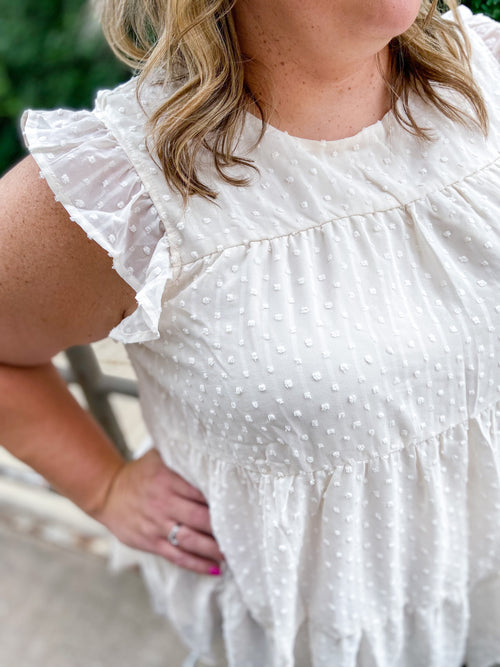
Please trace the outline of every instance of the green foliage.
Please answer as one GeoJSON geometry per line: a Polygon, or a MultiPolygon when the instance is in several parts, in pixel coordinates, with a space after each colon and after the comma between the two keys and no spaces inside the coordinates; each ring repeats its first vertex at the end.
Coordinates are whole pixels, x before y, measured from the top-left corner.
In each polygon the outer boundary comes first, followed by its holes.
{"type": "MultiPolygon", "coordinates": [[[[19,140],[18,126],[20,113],[27,108],[87,108],[91,106],[96,90],[112,86],[130,76],[127,70],[117,62],[105,43],[91,14],[87,0],[0,0],[0,174],[25,152],[19,140]]],[[[473,11],[487,14],[500,21],[500,0],[463,0],[473,11]]]]}
{"type": "Polygon", "coordinates": [[[18,124],[20,115],[25,108],[55,108],[59,107],[82,108],[91,106],[96,90],[100,88],[111,87],[126,79],[129,74],[110,52],[85,0],[0,0],[0,173],[25,153],[19,141],[18,124]]]}
{"type": "Polygon", "coordinates": [[[463,4],[467,5],[475,13],[480,13],[485,14],[489,16],[498,21],[500,21],[500,0],[464,0],[463,4]]]}

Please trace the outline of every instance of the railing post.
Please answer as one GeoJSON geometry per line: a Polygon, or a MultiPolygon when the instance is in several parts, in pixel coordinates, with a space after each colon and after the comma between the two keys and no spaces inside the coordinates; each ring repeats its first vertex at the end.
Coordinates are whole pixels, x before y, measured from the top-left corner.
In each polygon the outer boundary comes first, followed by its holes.
{"type": "Polygon", "coordinates": [[[72,371],[70,379],[78,383],[82,388],[89,410],[115,444],[120,453],[128,460],[131,456],[130,452],[109,400],[109,393],[113,391],[130,395],[137,395],[135,383],[117,378],[111,378],[101,372],[97,358],[91,347],[82,345],[68,348],[65,352],[72,371]]]}

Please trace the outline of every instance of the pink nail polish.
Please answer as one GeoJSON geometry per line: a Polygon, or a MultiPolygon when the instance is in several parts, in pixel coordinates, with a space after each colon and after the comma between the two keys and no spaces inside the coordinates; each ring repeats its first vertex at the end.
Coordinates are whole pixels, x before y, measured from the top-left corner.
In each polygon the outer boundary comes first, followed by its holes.
{"type": "Polygon", "coordinates": [[[221,574],[221,570],[217,567],[213,567],[209,570],[209,574],[214,576],[218,576],[221,574]]]}

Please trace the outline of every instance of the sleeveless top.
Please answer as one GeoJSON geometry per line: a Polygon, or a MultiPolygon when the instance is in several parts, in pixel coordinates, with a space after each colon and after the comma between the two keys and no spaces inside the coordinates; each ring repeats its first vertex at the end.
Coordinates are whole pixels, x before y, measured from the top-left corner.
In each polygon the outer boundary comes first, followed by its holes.
{"type": "Polygon", "coordinates": [[[248,114],[238,152],[254,159],[259,171],[245,189],[215,181],[208,161],[201,176],[220,192],[216,204],[194,196],[185,210],[145,145],[145,115],[169,90],[161,82],[147,84],[141,108],[135,97],[136,81],[99,93],[94,111],[27,112],[22,120],[26,141],[46,180],[72,219],[112,256],[115,270],[136,290],[138,308],[110,333],[125,344],[138,378],[145,421],[166,463],[202,491],[209,502],[214,533],[228,562],[221,578],[199,576],[150,554],[136,552],[157,609],[165,613],[203,664],[237,667],[460,667],[489,667],[500,662],[500,25],[462,9],[473,48],[472,68],[490,109],[490,135],[455,124],[414,97],[411,103],[417,122],[433,131],[434,141],[422,142],[400,127],[391,112],[353,137],[337,141],[306,141],[269,126],[260,145],[252,148],[261,123],[248,114]]]}

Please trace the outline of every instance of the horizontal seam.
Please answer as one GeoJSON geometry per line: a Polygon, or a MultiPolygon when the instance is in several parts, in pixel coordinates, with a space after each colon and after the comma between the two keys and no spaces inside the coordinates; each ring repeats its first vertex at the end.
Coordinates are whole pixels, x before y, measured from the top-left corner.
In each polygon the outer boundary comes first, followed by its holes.
{"type": "MultiPolygon", "coordinates": [[[[496,164],[500,159],[500,154],[495,159],[461,178],[405,203],[378,210],[332,218],[323,222],[316,222],[305,228],[271,237],[267,237],[241,242],[230,246],[226,246],[220,250],[216,249],[192,260],[184,264],[181,259],[179,250],[174,243],[169,243],[169,252],[172,264],[178,275],[172,280],[175,284],[181,271],[215,255],[219,255],[225,251],[245,247],[266,241],[270,242],[283,238],[292,237],[304,232],[322,228],[335,222],[339,222],[356,217],[368,217],[400,209],[404,210],[434,194],[441,192],[456,185],[496,164]]],[[[143,181],[131,154],[136,154],[137,147],[129,143],[128,138],[120,136],[110,122],[104,110],[95,108],[92,112],[110,134],[121,147],[132,168],[139,177],[164,228],[167,238],[172,234],[176,236],[177,232],[174,228],[171,221],[163,210],[161,211],[155,200],[156,196],[152,194],[151,189],[143,181]]]]}
{"type": "Polygon", "coordinates": [[[370,458],[358,460],[352,459],[345,463],[326,468],[321,468],[309,471],[299,470],[295,472],[288,473],[261,471],[255,468],[251,468],[229,459],[223,458],[212,452],[207,450],[204,453],[208,458],[231,465],[234,468],[240,469],[264,477],[287,478],[301,476],[311,476],[321,473],[329,474],[348,466],[355,465],[360,463],[367,464],[391,457],[393,454],[397,454],[409,449],[418,447],[433,440],[438,440],[443,437],[446,433],[458,427],[477,419],[484,413],[496,408],[497,405],[500,401],[500,396],[496,400],[475,414],[461,421],[455,423],[449,426],[445,429],[426,438],[421,440],[412,440],[406,445],[397,449],[392,450],[386,454],[378,454],[370,458]]]}
{"type": "Polygon", "coordinates": [[[442,192],[447,189],[455,187],[462,182],[497,164],[500,160],[500,154],[495,159],[463,177],[438,189],[430,191],[423,195],[403,204],[396,205],[389,208],[332,218],[323,222],[314,223],[307,227],[271,237],[262,237],[258,239],[248,240],[218,249],[214,250],[196,258],[184,264],[179,262],[178,266],[180,270],[191,267],[197,263],[215,255],[219,255],[228,250],[246,247],[264,242],[270,242],[284,238],[290,238],[302,233],[306,233],[312,230],[318,230],[335,222],[339,222],[355,218],[360,218],[382,214],[397,210],[405,210],[431,196],[442,192]]]}

